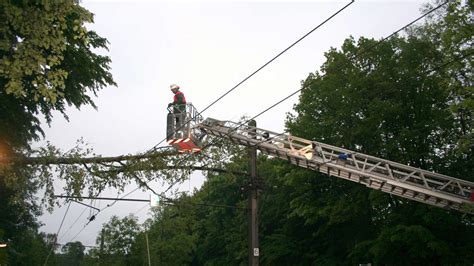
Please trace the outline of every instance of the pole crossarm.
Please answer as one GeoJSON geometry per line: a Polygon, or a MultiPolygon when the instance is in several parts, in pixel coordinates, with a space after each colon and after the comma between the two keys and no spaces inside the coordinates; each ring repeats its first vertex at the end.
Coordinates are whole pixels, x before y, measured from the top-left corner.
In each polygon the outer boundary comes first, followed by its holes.
{"type": "MultiPolygon", "coordinates": [[[[201,206],[214,207],[225,208],[240,209],[247,210],[248,208],[241,207],[237,206],[221,204],[207,203],[183,202],[169,198],[159,195],[163,199],[159,200],[164,204],[179,205],[192,205],[201,206]]],[[[61,195],[54,195],[55,198],[75,199],[79,200],[90,199],[99,200],[118,201],[141,202],[151,202],[151,199],[128,198],[124,198],[102,197],[82,196],[61,195]]],[[[87,205],[85,205],[92,208],[97,209],[97,208],[87,205]]],[[[78,201],[72,200],[73,201],[82,204],[82,203],[78,201]]]]}
{"type": "Polygon", "coordinates": [[[456,210],[464,212],[463,204],[474,204],[470,198],[474,188],[474,182],[464,180],[383,159],[338,147],[285,134],[281,134],[266,130],[245,125],[241,125],[231,121],[222,121],[209,118],[197,126],[208,133],[216,136],[230,139],[234,143],[250,147],[254,146],[261,151],[271,156],[286,160],[297,166],[321,172],[329,175],[359,183],[371,188],[412,200],[421,202],[443,208],[456,210]]]}

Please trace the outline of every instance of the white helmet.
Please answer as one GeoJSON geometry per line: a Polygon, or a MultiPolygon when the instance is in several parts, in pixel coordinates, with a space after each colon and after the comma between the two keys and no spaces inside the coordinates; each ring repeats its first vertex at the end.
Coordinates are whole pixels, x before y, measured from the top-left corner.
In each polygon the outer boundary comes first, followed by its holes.
{"type": "Polygon", "coordinates": [[[174,89],[178,89],[178,91],[180,87],[178,85],[174,84],[172,84],[171,86],[170,84],[170,89],[173,90],[174,89]]]}

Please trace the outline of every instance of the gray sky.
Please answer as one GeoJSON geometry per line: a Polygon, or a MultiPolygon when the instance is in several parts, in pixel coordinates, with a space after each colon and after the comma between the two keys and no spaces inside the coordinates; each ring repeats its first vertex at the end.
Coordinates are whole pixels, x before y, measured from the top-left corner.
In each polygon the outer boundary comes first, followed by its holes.
{"type": "MultiPolygon", "coordinates": [[[[65,121],[61,115],[56,115],[50,128],[45,127],[46,139],[64,150],[72,148],[81,136],[96,153],[106,156],[143,152],[159,143],[165,136],[166,103],[173,101],[169,86],[173,83],[179,84],[188,101],[201,110],[350,1],[233,1],[83,1],[82,5],[95,15],[95,23],[88,26],[110,42],[108,51],[99,51],[110,56],[112,60],[111,71],[118,86],[103,89],[95,100],[98,110],[88,107],[78,110],[71,108],[66,111],[71,121],[65,121]]],[[[351,35],[357,38],[361,36],[379,39],[389,35],[420,15],[420,7],[425,1],[359,0],[269,65],[205,112],[202,116],[237,121],[242,115],[253,116],[300,88],[300,82],[318,69],[324,61],[324,53],[331,47],[339,48],[345,38],[351,35]]],[[[113,215],[121,217],[137,212],[141,222],[147,218],[149,207],[144,203],[119,202],[105,210],[74,239],[86,245],[95,245],[95,238],[102,225],[113,215]]],[[[86,225],[89,208],[79,217],[85,207],[73,202],[61,230],[59,243],[69,242],[86,225]]],[[[295,96],[257,119],[258,127],[277,132],[283,132],[286,113],[290,111],[299,97],[295,96]]],[[[46,224],[40,230],[50,233],[56,233],[66,208],[56,208],[52,214],[47,213],[39,219],[46,224]]],[[[182,190],[187,191],[203,183],[202,175],[196,174],[181,186],[182,190]]],[[[137,191],[127,197],[134,198],[148,198],[149,192],[137,191]]],[[[100,196],[117,197],[117,191],[109,190],[100,196]]],[[[157,183],[151,185],[158,191],[164,191],[157,183]]],[[[108,202],[96,202],[97,206],[105,206],[108,202]]],[[[134,189],[134,185],[126,188],[125,193],[134,189]]]]}

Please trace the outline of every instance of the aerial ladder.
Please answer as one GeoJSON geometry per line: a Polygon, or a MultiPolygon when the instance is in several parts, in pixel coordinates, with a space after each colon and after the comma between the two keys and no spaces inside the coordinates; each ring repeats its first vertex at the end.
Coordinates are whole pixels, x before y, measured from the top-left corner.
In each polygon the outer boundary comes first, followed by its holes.
{"type": "MultiPolygon", "coordinates": [[[[401,197],[439,207],[464,212],[472,212],[472,208],[464,208],[463,205],[474,205],[474,182],[464,180],[387,160],[319,142],[285,134],[281,134],[251,126],[239,124],[231,121],[222,121],[210,118],[204,120],[199,116],[188,115],[190,119],[185,127],[184,137],[177,138],[172,135],[168,135],[168,142],[181,152],[195,152],[200,151],[202,146],[201,141],[202,137],[207,134],[228,139],[237,144],[249,147],[255,147],[262,152],[271,156],[286,160],[294,165],[323,173],[332,176],[359,183],[368,187],[401,197]]],[[[172,127],[168,123],[168,132],[174,132],[172,127]]],[[[186,110],[195,110],[193,106],[186,110]]]]}

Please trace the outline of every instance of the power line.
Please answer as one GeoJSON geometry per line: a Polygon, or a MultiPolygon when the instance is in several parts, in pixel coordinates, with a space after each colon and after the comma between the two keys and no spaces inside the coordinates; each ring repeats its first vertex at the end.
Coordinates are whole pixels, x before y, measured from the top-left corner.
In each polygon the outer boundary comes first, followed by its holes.
{"type": "Polygon", "coordinates": [[[99,210],[98,212],[94,214],[88,218],[89,220],[83,227],[69,242],[72,242],[91,222],[95,220],[97,214],[101,212],[99,210]]]}
{"type": "MultiPolygon", "coordinates": [[[[86,204],[79,201],[74,200],[70,200],[84,206],[89,207],[92,212],[92,209],[99,211],[101,210],[91,205],[86,204]]],[[[58,197],[60,196],[55,196],[58,197]]],[[[90,213],[91,215],[91,212],[90,213]]]]}
{"type": "MultiPolygon", "coordinates": [[[[372,45],[365,49],[371,50],[383,42],[397,34],[403,30],[407,29],[409,27],[423,18],[437,10],[446,4],[449,3],[449,0],[446,1],[433,8],[427,12],[417,18],[399,29],[376,43],[377,44],[372,45]]],[[[362,54],[366,51],[362,50],[362,54]]],[[[354,56],[358,56],[359,53],[354,56]]]]}
{"type": "Polygon", "coordinates": [[[77,222],[78,221],[81,216],[82,218],[82,216],[88,208],[86,207],[85,207],[78,217],[76,219],[68,229],[63,233],[62,237],[57,240],[60,240],[66,236],[67,234],[77,222]]]}
{"type": "MultiPolygon", "coordinates": [[[[117,201],[122,199],[132,193],[139,189],[141,187],[138,187],[133,190],[129,192],[120,198],[119,197],[115,198],[109,198],[112,200],[116,200],[112,203],[107,205],[101,209],[98,210],[97,213],[96,213],[89,217],[89,220],[84,226],[69,242],[71,242],[86,228],[88,224],[94,220],[95,220],[96,215],[97,215],[102,211],[114,205],[117,201]]],[[[64,198],[71,198],[71,197],[60,195],[56,195],[53,197],[64,198]]],[[[88,197],[86,198],[93,199],[97,199],[97,197],[88,197]]],[[[75,198],[81,199],[81,197],[77,197],[75,198]]]]}
{"type": "MultiPolygon", "coordinates": [[[[296,41],[277,55],[273,58],[244,79],[213,102],[195,116],[196,118],[209,108],[228,94],[234,90],[243,83],[258,72],[276,59],[284,53],[290,49],[302,40],[319,28],[341,12],[349,6],[355,1],[353,0],[334,13],[329,17],[317,26],[296,41]]],[[[178,182],[174,182],[166,189],[164,193],[165,193],[173,186],[178,182]]],[[[154,148],[167,139],[165,138],[152,148],[154,148]]],[[[185,122],[184,124],[189,123],[195,117],[185,122]]],[[[203,150],[210,145],[207,145],[200,150],[203,150]]],[[[177,131],[184,126],[181,126],[180,128],[176,129],[177,131]]],[[[281,100],[277,105],[282,102],[281,100]]],[[[275,104],[272,108],[276,106],[275,104]]],[[[182,162],[183,160],[179,161],[182,162]]]]}
{"type": "MultiPolygon", "coordinates": [[[[421,16],[417,18],[391,34],[388,36],[379,41],[374,45],[370,46],[368,50],[361,50],[364,51],[360,54],[355,55],[355,57],[357,57],[366,52],[374,48],[399,32],[407,28],[426,16],[431,13],[440,8],[444,5],[448,3],[450,1],[447,1],[430,10],[421,16]]],[[[274,104],[259,113],[253,117],[241,123],[231,130],[225,135],[224,136],[228,136],[231,133],[239,128],[244,125],[272,109],[301,91],[305,88],[301,88],[280,100],[274,104]]],[[[211,143],[202,148],[202,150],[216,143],[214,142],[211,143]]],[[[221,136],[217,138],[222,138],[223,136],[221,136]]]]}
{"type": "MultiPolygon", "coordinates": [[[[101,209],[96,213],[92,215],[88,214],[90,215],[88,223],[70,240],[72,241],[79,235],[92,220],[94,220],[96,215],[100,212],[109,207],[113,206],[116,203],[114,202],[110,204],[101,209]]],[[[113,158],[114,157],[102,158],[103,159],[108,160],[120,158],[127,159],[132,158],[129,156],[119,156],[121,157],[113,158]]],[[[68,232],[83,214],[87,208],[85,208],[81,214],[76,219],[66,232],[68,232]]],[[[139,189],[141,187],[137,187],[137,188],[131,191],[121,198],[125,197],[139,189]]],[[[161,147],[154,150],[161,149],[165,150],[169,148],[170,147],[161,147]]],[[[89,161],[93,162],[95,158],[88,158],[89,161]]],[[[68,160],[65,160],[64,163],[72,163],[68,160]]],[[[146,153],[140,157],[145,158],[146,157],[146,153]]],[[[100,191],[95,195],[100,195],[101,191],[100,191]]],[[[65,235],[66,233],[60,238],[62,239],[65,235]]],[[[84,204],[79,202],[78,202],[80,204],[84,204]]],[[[93,207],[96,209],[98,208],[93,207]]]]}
{"type": "MultiPolygon", "coordinates": [[[[369,46],[369,48],[364,49],[360,52],[354,55],[351,60],[373,49],[385,41],[398,33],[403,30],[404,30],[423,18],[442,7],[450,1],[446,1],[433,8],[407,24],[394,32],[388,36],[377,42],[376,44],[369,46]]],[[[222,136],[216,137],[215,141],[208,144],[201,149],[201,151],[212,145],[216,144],[219,139],[223,139],[224,136],[227,136],[242,126],[246,124],[250,121],[258,117],[267,112],[288,99],[300,92],[305,88],[302,87],[289,95],[280,100],[253,117],[242,122],[232,129],[226,134],[222,136]]],[[[181,180],[177,180],[177,181],[171,184],[165,191],[166,192],[181,180]]],[[[191,156],[189,155],[177,164],[184,162],[183,161],[191,156]]]]}
{"type": "MultiPolygon", "coordinates": [[[[309,32],[281,52],[276,56],[255,71],[229,90],[222,95],[205,108],[194,117],[184,123],[185,124],[189,122],[196,117],[201,115],[201,114],[212,106],[243,83],[280,56],[320,27],[335,16],[337,15],[354,2],[353,0],[328,18],[309,32]]],[[[387,36],[375,44],[365,49],[370,50],[374,48],[384,41],[388,39],[422,19],[433,12],[437,10],[449,2],[449,0],[444,2],[436,7],[430,10],[421,16],[412,21],[391,34],[387,36]]],[[[284,99],[274,106],[272,108],[294,95],[296,93],[293,93],[290,96],[284,99]]],[[[152,150],[167,139],[165,138],[157,144],[150,150],[152,150]]],[[[179,128],[175,130],[180,130],[183,126],[179,128]]],[[[302,91],[300,90],[296,92],[302,91]]],[[[361,51],[365,52],[364,50],[361,51]]]]}
{"type": "MultiPolygon", "coordinates": [[[[139,187],[135,188],[135,189],[131,191],[119,198],[120,197],[115,198],[115,201],[113,203],[109,204],[108,204],[104,207],[101,209],[99,210],[102,211],[114,205],[116,202],[121,200],[127,196],[138,190],[141,187],[139,187]]],[[[96,199],[98,199],[98,197],[93,198],[96,199]]]]}
{"type": "MultiPolygon", "coordinates": [[[[199,116],[205,111],[215,104],[223,98],[233,91],[242,84],[256,74],[283,54],[293,47],[298,43],[325,24],[334,17],[336,16],[354,2],[353,0],[344,6],[311,30],[289,46],[275,56],[256,70],[246,77],[241,81],[218,98],[189,120],[184,123],[181,127],[176,129],[175,131],[180,129],[187,123],[199,116]]],[[[159,148],[157,146],[164,142],[167,138],[166,137],[153,147],[143,154],[147,154],[159,148]]],[[[115,204],[115,202],[108,206],[103,208],[102,210],[115,204]]],[[[127,168],[127,165],[123,166],[127,168]]],[[[134,191],[138,189],[137,187],[134,191]]]]}
{"type": "Polygon", "coordinates": [[[61,229],[65,219],[69,210],[69,208],[71,204],[71,202],[69,202],[68,206],[65,212],[59,227],[57,232],[55,236],[54,237],[54,241],[52,246],[45,260],[44,265],[44,266],[46,265],[48,261],[50,256],[54,249],[56,244],[57,238],[61,229]]]}
{"type": "MultiPolygon", "coordinates": [[[[55,195],[55,197],[62,198],[67,198],[88,199],[101,199],[114,200],[114,202],[110,204],[108,204],[104,207],[102,209],[98,210],[98,212],[91,216],[92,220],[91,218],[87,223],[70,241],[70,242],[74,240],[85,228],[88,224],[94,220],[96,215],[97,215],[102,211],[108,208],[113,206],[117,201],[121,201],[122,200],[127,196],[138,190],[140,186],[120,197],[112,198],[100,198],[96,196],[97,197],[76,197],[60,195],[55,195]]],[[[148,188],[147,182],[142,181],[147,188],[154,193],[154,194],[159,195],[149,187],[148,188]]],[[[211,169],[209,170],[220,171],[218,170],[223,171],[225,170],[219,169],[211,169]]],[[[143,200],[134,200],[137,201],[145,201],[143,200]]],[[[163,197],[162,195],[159,196],[163,197]]],[[[148,201],[150,200],[145,200],[148,201]]],[[[81,202],[76,202],[79,203],[81,202]]]]}
{"type": "MultiPolygon", "coordinates": [[[[175,205],[193,205],[202,206],[215,207],[228,208],[245,209],[247,208],[242,208],[237,206],[221,204],[205,203],[179,202],[177,201],[166,197],[161,195],[159,196],[165,200],[159,202],[161,203],[175,205]]],[[[101,197],[79,196],[73,196],[55,195],[54,197],[60,198],[75,199],[83,199],[106,200],[123,201],[136,202],[150,202],[150,199],[128,198],[119,198],[121,199],[106,197],[101,197]]]]}
{"type": "Polygon", "coordinates": [[[89,222],[85,224],[81,230],[68,242],[72,242],[75,238],[76,240],[76,238],[87,226],[90,222],[89,220],[89,222]]]}
{"type": "Polygon", "coordinates": [[[146,204],[138,210],[136,212],[132,213],[132,215],[136,215],[146,208],[148,205],[149,207],[148,203],[146,204]]]}
{"type": "MultiPolygon", "coordinates": [[[[198,117],[204,112],[230,93],[246,81],[252,77],[275,60],[297,44],[318,29],[353,3],[356,0],[351,0],[351,2],[347,4],[322,22],[300,38],[282,51],[275,56],[245,78],[223,94],[206,107],[200,112],[199,112],[193,117],[187,121],[180,127],[175,130],[176,131],[180,130],[185,125],[190,122],[197,117],[198,117]]],[[[152,148],[148,151],[154,150],[159,145],[164,142],[167,138],[165,138],[162,140],[152,148]]]]}
{"type": "MultiPolygon", "coordinates": [[[[206,107],[194,117],[184,123],[185,124],[189,122],[193,119],[201,114],[234,90],[265,67],[294,46],[309,35],[335,16],[337,15],[354,2],[353,0],[324,21],[302,37],[281,52],[279,54],[263,65],[236,85],[222,95],[206,107]]],[[[373,49],[381,43],[420,20],[429,14],[440,8],[450,1],[446,1],[417,18],[401,28],[394,32],[390,35],[384,38],[375,44],[358,53],[355,57],[359,56],[369,50],[373,49]]],[[[229,132],[228,134],[236,130],[243,125],[244,125],[249,121],[256,118],[270,110],[303,90],[303,88],[301,88],[287,96],[282,99],[276,103],[267,108],[255,116],[241,123],[236,127],[229,132]]],[[[145,152],[144,155],[157,149],[157,146],[164,142],[167,139],[165,138],[157,144],[152,148],[145,152]]],[[[202,148],[202,150],[216,143],[216,140],[202,148]]],[[[165,192],[169,190],[173,186],[178,182],[174,182],[171,186],[167,188],[165,192]]],[[[116,200],[115,202],[102,209],[102,210],[115,204],[116,200]]],[[[129,193],[129,194],[139,189],[139,187],[129,193]]],[[[180,163],[181,163],[185,160],[181,160],[180,163]]],[[[223,136],[217,138],[222,138],[223,136]]],[[[83,231],[81,230],[79,233],[83,231]]]]}
{"type": "Polygon", "coordinates": [[[77,199],[85,199],[104,200],[109,200],[117,202],[118,201],[124,201],[143,202],[150,202],[150,200],[148,199],[143,199],[127,198],[129,199],[123,198],[118,198],[104,197],[100,197],[82,196],[74,196],[58,195],[54,195],[54,197],[58,198],[77,199]]]}

